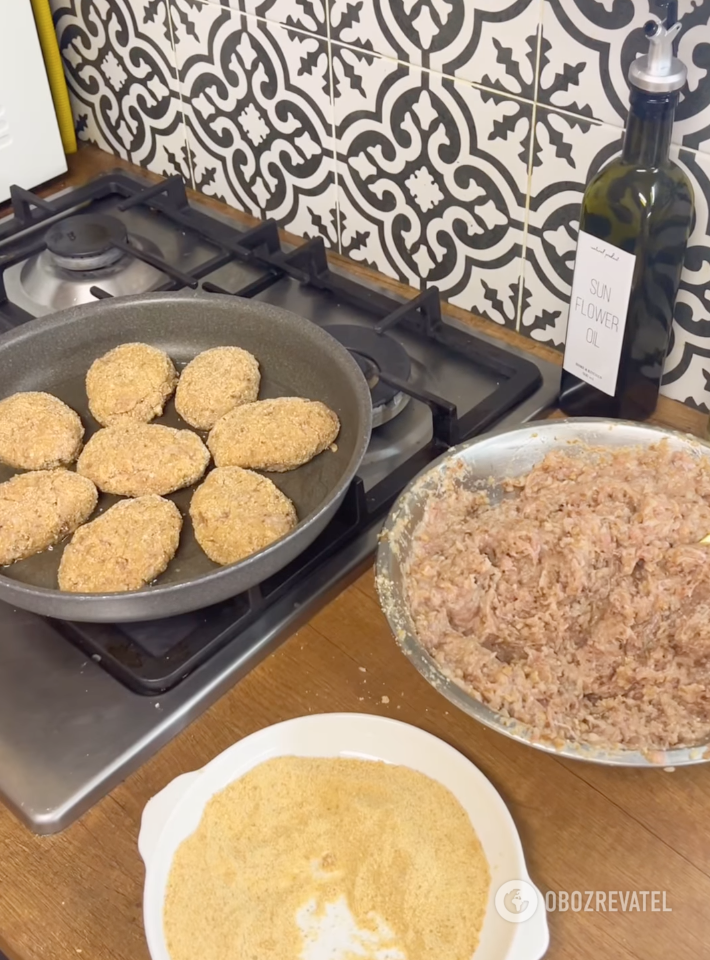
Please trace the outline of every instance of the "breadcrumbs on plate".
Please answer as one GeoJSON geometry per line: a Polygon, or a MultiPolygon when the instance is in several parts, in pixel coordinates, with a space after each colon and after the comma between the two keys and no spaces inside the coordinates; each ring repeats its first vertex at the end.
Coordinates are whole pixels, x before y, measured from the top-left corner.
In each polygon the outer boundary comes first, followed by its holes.
{"type": "Polygon", "coordinates": [[[313,902],[319,915],[344,897],[357,927],[372,934],[386,926],[392,936],[357,951],[358,960],[373,960],[384,951],[400,950],[410,960],[470,960],[477,946],[487,904],[490,875],[483,849],[464,809],[445,786],[410,768],[354,759],[281,757],[263,763],[213,797],[206,806],[199,826],[179,847],[173,859],[164,905],[164,929],[171,960],[227,960],[253,958],[299,959],[307,942],[297,922],[298,913],[313,902]]]}

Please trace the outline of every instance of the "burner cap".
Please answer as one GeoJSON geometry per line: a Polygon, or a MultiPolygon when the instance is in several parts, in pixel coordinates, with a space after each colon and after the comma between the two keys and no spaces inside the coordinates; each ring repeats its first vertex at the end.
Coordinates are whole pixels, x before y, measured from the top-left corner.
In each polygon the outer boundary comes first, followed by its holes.
{"type": "Polygon", "coordinates": [[[62,265],[80,267],[87,270],[113,262],[122,256],[122,251],[116,248],[116,243],[127,243],[127,233],[125,225],[115,217],[98,214],[86,214],[69,217],[53,225],[48,231],[45,237],[47,249],[62,265]]]}
{"type": "Polygon", "coordinates": [[[411,361],[403,346],[387,334],[379,334],[372,328],[356,325],[329,325],[322,327],[351,352],[366,377],[371,390],[373,407],[377,408],[390,403],[401,394],[397,389],[386,384],[379,379],[379,371],[404,381],[409,379],[411,371],[411,361]]]}

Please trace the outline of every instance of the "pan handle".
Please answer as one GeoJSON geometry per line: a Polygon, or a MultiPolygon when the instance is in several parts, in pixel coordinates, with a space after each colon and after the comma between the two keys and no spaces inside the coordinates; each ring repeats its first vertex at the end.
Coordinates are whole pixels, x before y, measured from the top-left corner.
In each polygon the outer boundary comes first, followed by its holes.
{"type": "Polygon", "coordinates": [[[146,866],[158,845],[161,833],[169,817],[188,789],[197,778],[201,771],[195,771],[178,776],[173,780],[161,791],[149,800],[143,811],[138,841],[139,852],[146,866]]]}

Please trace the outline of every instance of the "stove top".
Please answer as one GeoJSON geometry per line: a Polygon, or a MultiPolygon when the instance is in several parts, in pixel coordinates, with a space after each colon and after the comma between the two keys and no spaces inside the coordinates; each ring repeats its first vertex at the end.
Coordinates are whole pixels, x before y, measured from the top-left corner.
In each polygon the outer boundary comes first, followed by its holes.
{"type": "Polygon", "coordinates": [[[353,353],[371,387],[375,427],[367,454],[339,512],[317,541],[280,573],[243,595],[205,610],[161,621],[115,625],[80,624],[44,620],[0,603],[0,797],[37,833],[61,830],[209,705],[284,638],[372,555],[384,516],[400,491],[418,472],[450,446],[495,426],[511,425],[532,418],[556,400],[559,369],[442,318],[437,290],[431,287],[407,302],[329,267],[320,238],[292,247],[281,244],[275,223],[268,221],[248,230],[188,199],[179,176],[151,186],[140,178],[116,172],[46,201],[13,187],[13,215],[0,223],[0,328],[7,329],[71,305],[104,297],[186,286],[259,299],[291,310],[324,327],[353,353]]]}

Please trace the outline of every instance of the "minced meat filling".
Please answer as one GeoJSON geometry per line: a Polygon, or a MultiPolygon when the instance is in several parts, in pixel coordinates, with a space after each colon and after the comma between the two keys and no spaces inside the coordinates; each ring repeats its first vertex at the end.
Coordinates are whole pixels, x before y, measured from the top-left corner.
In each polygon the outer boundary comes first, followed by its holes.
{"type": "Polygon", "coordinates": [[[710,530],[710,459],[674,451],[665,441],[649,448],[593,449],[551,452],[525,476],[507,481],[508,496],[492,504],[484,493],[464,489],[458,477],[443,494],[431,499],[415,534],[406,572],[406,590],[418,637],[444,671],[491,708],[532,727],[534,738],[648,750],[695,744],[710,734],[710,547],[697,544],[710,530]]]}

